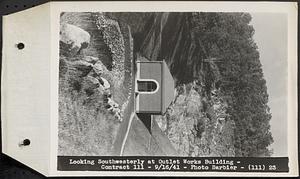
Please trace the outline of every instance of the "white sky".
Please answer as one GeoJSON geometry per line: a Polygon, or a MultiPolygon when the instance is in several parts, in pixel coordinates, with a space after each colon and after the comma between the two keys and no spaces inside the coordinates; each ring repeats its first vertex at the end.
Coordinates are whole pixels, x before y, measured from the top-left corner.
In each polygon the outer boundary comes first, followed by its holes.
{"type": "Polygon", "coordinates": [[[254,39],[257,44],[259,48],[260,56],[260,60],[262,64],[265,80],[266,78],[269,97],[269,106],[271,109],[272,116],[271,123],[271,131],[273,135],[274,142],[271,146],[274,150],[274,156],[287,156],[287,18],[286,14],[272,13],[251,13],[252,17],[252,21],[250,23],[255,29],[254,39]]]}

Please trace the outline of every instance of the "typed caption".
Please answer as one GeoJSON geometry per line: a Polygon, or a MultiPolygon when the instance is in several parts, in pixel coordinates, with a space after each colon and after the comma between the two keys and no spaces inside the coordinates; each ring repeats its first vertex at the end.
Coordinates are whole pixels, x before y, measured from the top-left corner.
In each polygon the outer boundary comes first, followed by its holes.
{"type": "Polygon", "coordinates": [[[226,158],[214,157],[203,158],[183,157],[84,157],[74,156],[70,157],[66,156],[58,156],[58,170],[67,171],[81,171],[85,170],[90,171],[159,171],[176,171],[207,172],[288,172],[288,158],[281,157],[279,158],[244,158],[224,157],[226,158]]]}

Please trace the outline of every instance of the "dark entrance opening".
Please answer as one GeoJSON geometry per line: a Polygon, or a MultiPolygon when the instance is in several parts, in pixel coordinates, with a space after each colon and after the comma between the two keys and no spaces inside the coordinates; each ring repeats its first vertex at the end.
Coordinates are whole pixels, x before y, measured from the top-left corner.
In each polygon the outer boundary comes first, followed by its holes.
{"type": "Polygon", "coordinates": [[[156,90],[157,88],[157,84],[153,81],[142,81],[138,80],[137,82],[138,88],[138,92],[152,92],[156,90]]]}

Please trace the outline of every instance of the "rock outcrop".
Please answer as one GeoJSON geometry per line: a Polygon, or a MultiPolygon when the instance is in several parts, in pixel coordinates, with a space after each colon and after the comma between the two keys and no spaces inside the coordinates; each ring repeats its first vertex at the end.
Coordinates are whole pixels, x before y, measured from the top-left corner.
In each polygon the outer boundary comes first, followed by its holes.
{"type": "Polygon", "coordinates": [[[143,17],[137,13],[132,14],[134,19],[141,23],[136,24],[126,17],[121,16],[123,13],[112,14],[112,16],[120,21],[126,21],[134,29],[133,34],[135,44],[134,49],[137,57],[155,61],[165,60],[177,84],[177,96],[173,104],[170,105],[168,111],[163,117],[157,116],[156,120],[162,130],[168,137],[172,144],[176,149],[179,156],[234,156],[233,138],[234,122],[228,117],[225,109],[227,104],[222,100],[220,96],[216,97],[211,94],[220,77],[219,71],[217,65],[213,62],[205,62],[207,55],[200,41],[195,36],[195,24],[190,20],[193,16],[193,13],[166,13],[149,13],[147,18],[143,17]],[[208,75],[212,75],[213,77],[209,84],[206,80],[208,75]],[[146,22],[140,22],[139,16],[148,20],[146,22]]]}
{"type": "Polygon", "coordinates": [[[156,120],[162,130],[168,137],[175,148],[179,156],[191,156],[196,157],[215,156],[234,156],[233,135],[234,123],[226,113],[226,105],[219,96],[213,96],[210,101],[207,96],[201,96],[202,93],[197,80],[189,84],[178,86],[176,90],[176,100],[170,105],[168,110],[164,116],[156,116],[156,120]]]}
{"type": "Polygon", "coordinates": [[[131,66],[133,57],[130,53],[132,45],[125,46],[125,43],[130,44],[129,28],[120,30],[118,22],[103,17],[99,20],[100,13],[64,13],[61,17],[60,50],[59,101],[59,155],[111,155],[112,150],[118,131],[128,104],[130,87],[132,84],[131,66]],[[99,24],[100,20],[106,22],[111,22],[108,24],[99,24]],[[124,33],[127,38],[122,37],[124,33]],[[130,65],[124,66],[129,63],[130,65]]]}
{"type": "Polygon", "coordinates": [[[87,48],[90,42],[90,34],[84,30],[76,26],[70,24],[64,23],[60,25],[60,45],[65,47],[62,48],[65,55],[68,56],[73,56],[77,54],[80,54],[81,50],[87,48]]]}
{"type": "Polygon", "coordinates": [[[138,154],[143,155],[171,155],[200,157],[209,156],[234,156],[233,137],[234,123],[227,114],[227,105],[222,98],[215,84],[218,80],[218,66],[212,62],[203,62],[207,55],[203,51],[202,42],[195,37],[195,25],[189,20],[194,13],[77,13],[67,12],[61,16],[62,30],[60,48],[60,69],[59,102],[60,108],[59,115],[59,155],[118,155],[120,146],[128,125],[127,120],[134,111],[133,75],[134,69],[134,59],[165,60],[168,65],[177,85],[176,90],[177,96],[164,115],[155,117],[153,134],[149,133],[138,118],[134,117],[128,141],[125,146],[124,155],[138,154]],[[208,84],[206,80],[208,74],[216,77],[208,84]],[[81,34],[82,38],[74,39],[72,32],[81,34]],[[68,29],[74,29],[69,35],[68,29]],[[148,147],[148,143],[154,144],[148,147]],[[168,143],[168,147],[162,146],[168,143]]]}

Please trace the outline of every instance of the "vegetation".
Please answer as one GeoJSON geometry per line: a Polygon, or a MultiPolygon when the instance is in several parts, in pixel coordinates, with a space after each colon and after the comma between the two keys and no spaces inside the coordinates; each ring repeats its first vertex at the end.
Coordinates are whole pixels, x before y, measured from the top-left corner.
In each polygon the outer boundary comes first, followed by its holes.
{"type": "MultiPolygon", "coordinates": [[[[156,120],[180,156],[239,156],[243,157],[260,156],[270,156],[273,152],[267,148],[273,141],[270,126],[271,113],[268,104],[268,97],[266,83],[259,58],[258,48],[253,39],[254,30],[250,23],[251,15],[247,13],[193,13],[189,12],[175,13],[105,13],[100,16],[83,13],[76,14],[83,21],[76,24],[93,35],[89,47],[76,57],[77,61],[94,61],[89,59],[97,59],[97,63],[93,65],[94,70],[101,71],[101,76],[108,80],[111,85],[112,98],[118,103],[122,105],[130,95],[131,75],[126,70],[130,71],[132,56],[140,55],[150,60],[165,60],[176,82],[176,100],[172,103],[164,116],[155,116],[156,120]],[[105,18],[109,18],[119,22],[120,27],[112,28],[116,23],[105,18]],[[124,87],[117,87],[123,79],[127,85],[123,83],[124,87]],[[131,47],[131,36],[135,46],[131,47]],[[125,29],[126,33],[118,34],[125,29]],[[101,70],[106,66],[108,70],[101,70]]],[[[105,155],[109,154],[117,133],[119,125],[105,109],[101,90],[99,90],[100,85],[87,77],[92,71],[91,66],[84,63],[75,64],[75,68],[71,58],[62,55],[60,61],[60,133],[59,137],[62,142],[59,145],[60,149],[65,149],[69,146],[74,151],[66,154],[82,154],[105,155]],[[84,143],[97,144],[95,149],[88,148],[95,146],[83,145],[84,143]],[[71,93],[64,89],[74,89],[71,93]],[[67,68],[63,68],[64,60],[67,68]],[[78,139],[76,135],[85,137],[78,139]],[[83,91],[87,85],[88,91],[83,91]],[[71,125],[68,119],[72,118],[71,125]]],[[[74,14],[66,14],[61,17],[71,24],[78,21],[74,14]]],[[[61,51],[68,47],[61,46],[61,51]]]]}
{"type": "MultiPolygon", "coordinates": [[[[213,107],[214,103],[211,99],[211,92],[217,89],[220,102],[227,106],[226,112],[229,116],[228,118],[233,121],[235,156],[269,156],[272,152],[267,148],[273,141],[270,129],[270,124],[271,114],[267,104],[268,98],[266,83],[259,58],[258,48],[253,39],[254,29],[250,24],[251,16],[249,13],[215,13],[201,12],[185,13],[174,12],[170,13],[131,13],[126,15],[117,13],[113,17],[126,23],[133,29],[134,44],[134,51],[139,53],[150,60],[165,60],[167,63],[176,82],[177,90],[180,91],[180,86],[189,84],[198,81],[197,87],[205,90],[197,93],[202,97],[200,99],[207,98],[207,102],[212,102],[207,108],[213,107]]],[[[165,114],[170,121],[180,121],[181,119],[171,117],[173,112],[165,114]]],[[[203,116],[207,118],[208,110],[202,110],[203,116]]],[[[170,107],[180,109],[180,104],[174,104],[170,107]]],[[[186,107],[187,104],[182,104],[182,110],[186,107]]],[[[195,127],[201,129],[200,124],[195,127]]],[[[199,104],[204,101],[198,101],[199,104]]]]}
{"type": "MultiPolygon", "coordinates": [[[[220,79],[213,73],[211,76],[207,75],[206,82],[206,88],[210,88],[215,85],[220,88],[223,97],[229,105],[228,112],[236,124],[235,133],[235,152],[236,156],[268,156],[272,153],[267,147],[274,141],[271,134],[269,122],[271,118],[270,110],[267,104],[268,98],[266,83],[259,58],[258,48],[253,39],[254,29],[249,23],[251,20],[251,15],[247,13],[193,13],[191,17],[193,24],[193,30],[202,47],[202,51],[207,58],[213,58],[217,59],[216,63],[220,73],[220,79]],[[216,84],[216,78],[218,80],[216,84]]],[[[206,74],[211,72],[210,66],[206,66],[206,74]]]]}
{"type": "Polygon", "coordinates": [[[176,91],[176,100],[170,105],[168,110],[164,116],[157,116],[155,118],[162,130],[168,137],[177,152],[179,156],[206,157],[210,156],[213,157],[234,157],[235,155],[233,134],[234,130],[234,121],[229,118],[223,121],[220,118],[224,112],[221,107],[225,107],[225,103],[220,103],[220,97],[214,97],[209,101],[206,96],[202,96],[203,93],[197,82],[194,82],[177,86],[176,91]]]}
{"type": "Polygon", "coordinates": [[[64,41],[60,40],[59,91],[59,131],[58,155],[74,155],[82,156],[91,155],[95,156],[114,155],[114,146],[123,116],[128,117],[125,113],[127,111],[129,99],[132,78],[129,64],[125,66],[127,63],[131,64],[131,59],[129,53],[131,51],[130,46],[129,37],[124,39],[123,34],[126,29],[122,31],[117,22],[104,18],[101,13],[80,13],[66,12],[61,17],[61,24],[70,24],[79,32],[74,35],[74,30],[67,31],[61,29],[60,39],[68,39],[64,41]],[[88,33],[91,38],[87,42],[83,49],[82,44],[78,43],[79,47],[75,48],[73,44],[78,41],[80,36],[88,33]],[[125,42],[129,45],[125,46],[125,42]]]}

